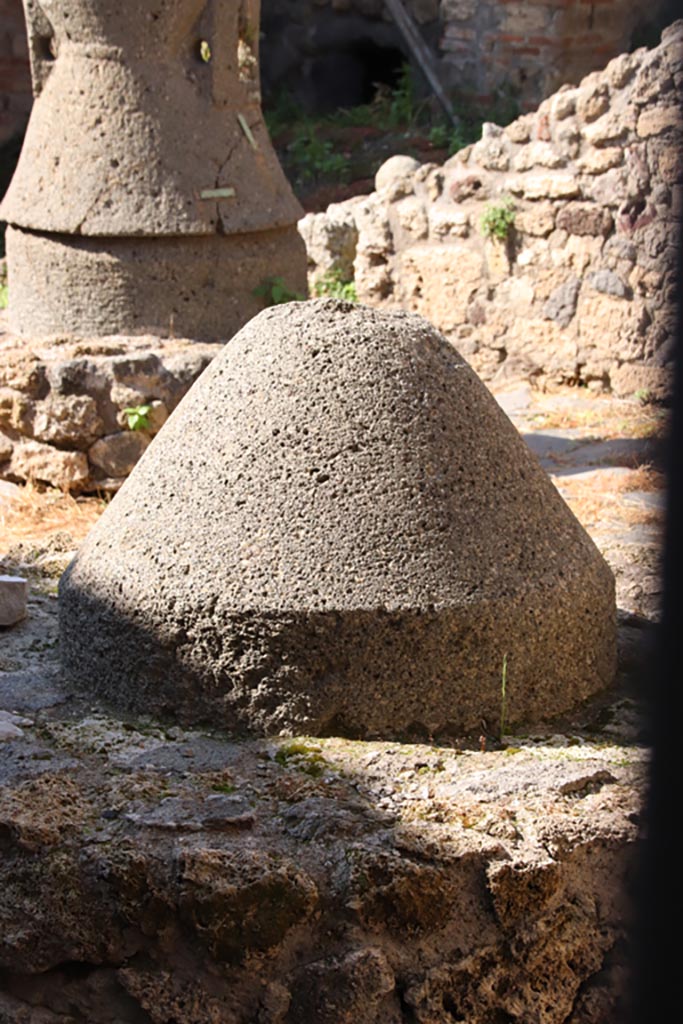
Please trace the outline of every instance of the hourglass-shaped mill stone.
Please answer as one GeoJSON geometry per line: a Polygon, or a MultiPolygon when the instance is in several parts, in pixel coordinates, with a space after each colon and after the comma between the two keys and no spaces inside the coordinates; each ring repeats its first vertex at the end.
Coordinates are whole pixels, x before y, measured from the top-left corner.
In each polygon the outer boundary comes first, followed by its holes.
{"type": "Polygon", "coordinates": [[[259,0],[25,0],[35,100],[19,164],[0,213],[8,221],[7,246],[11,289],[10,326],[23,335],[144,333],[209,340],[227,338],[262,306],[252,292],[268,277],[281,275],[292,291],[306,292],[306,254],[295,224],[302,213],[273,151],[261,114],[258,71],[259,0]]]}
{"type": "Polygon", "coordinates": [[[255,733],[294,731],[392,737],[417,729],[433,734],[481,731],[481,719],[499,722],[504,657],[509,721],[530,723],[564,711],[611,682],[615,668],[614,577],[598,551],[484,385],[448,342],[421,317],[323,300],[275,307],[258,314],[221,352],[181,403],[90,534],[60,583],[60,624],[64,671],[72,680],[119,705],[255,733]]]}

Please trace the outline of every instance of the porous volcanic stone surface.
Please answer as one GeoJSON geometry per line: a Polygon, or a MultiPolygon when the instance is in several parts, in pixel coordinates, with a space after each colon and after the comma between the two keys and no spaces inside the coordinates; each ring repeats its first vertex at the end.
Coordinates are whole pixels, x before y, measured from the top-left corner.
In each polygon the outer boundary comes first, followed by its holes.
{"type": "Polygon", "coordinates": [[[174,713],[186,722],[211,721],[236,731],[333,733],[369,736],[467,734],[501,718],[501,671],[506,657],[506,718],[513,723],[540,721],[567,710],[613,680],[616,651],[614,581],[608,566],[492,397],[458,353],[423,318],[324,300],[273,307],[253,319],[215,359],[164,426],[72,562],[60,585],[60,628],[64,671],[73,681],[124,707],[174,713]]]}
{"type": "Polygon", "coordinates": [[[302,212],[274,153],[261,112],[258,62],[259,4],[204,0],[130,0],[94,6],[81,0],[62,0],[57,4],[25,3],[35,101],[17,169],[2,205],[2,218],[11,225],[8,249],[12,332],[28,336],[151,333],[168,339],[182,335],[210,342],[239,329],[256,311],[254,292],[268,277],[281,276],[294,294],[306,291],[306,253],[295,226],[302,212]]]}
{"type": "Polygon", "coordinates": [[[301,211],[275,155],[261,114],[257,63],[258,7],[213,0],[123,0],[116,4],[98,4],[96,16],[83,0],[61,0],[60,4],[26,5],[35,100],[18,167],[3,203],[3,218],[12,224],[40,232],[101,237],[231,235],[293,225],[301,211]],[[223,197],[208,194],[211,190],[232,188],[234,193],[223,197]],[[210,60],[201,57],[201,40],[210,45],[210,60]]]}
{"type": "Polygon", "coordinates": [[[79,338],[120,333],[126,335],[152,334],[162,338],[189,338],[208,342],[221,341],[235,333],[264,306],[257,289],[276,274],[294,295],[307,293],[305,246],[294,224],[277,229],[230,235],[161,237],[99,238],[37,233],[9,227],[6,233],[12,295],[10,318],[13,332],[28,339],[67,334],[79,338]]]}

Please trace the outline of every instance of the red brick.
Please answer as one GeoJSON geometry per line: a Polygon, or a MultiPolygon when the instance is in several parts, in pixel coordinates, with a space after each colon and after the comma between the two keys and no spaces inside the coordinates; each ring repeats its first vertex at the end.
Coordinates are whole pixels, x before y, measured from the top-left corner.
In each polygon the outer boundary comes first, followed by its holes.
{"type": "MultiPolygon", "coordinates": [[[[524,0],[525,3],[530,6],[542,6],[550,8],[564,8],[572,6],[578,1],[576,0],[524,0]]],[[[501,4],[510,3],[519,3],[521,0],[497,0],[497,2],[501,4]]]]}
{"type": "Polygon", "coordinates": [[[566,41],[560,37],[556,36],[552,37],[534,36],[529,38],[530,45],[556,47],[561,47],[566,45],[566,41]]]}

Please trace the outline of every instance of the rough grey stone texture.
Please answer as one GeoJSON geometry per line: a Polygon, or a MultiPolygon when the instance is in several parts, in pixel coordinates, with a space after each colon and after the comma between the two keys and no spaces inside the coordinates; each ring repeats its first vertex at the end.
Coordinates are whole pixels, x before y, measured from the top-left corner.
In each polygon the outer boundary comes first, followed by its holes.
{"type": "Polygon", "coordinates": [[[596,290],[604,294],[612,295],[621,298],[629,298],[631,290],[617,274],[610,270],[602,268],[588,275],[587,280],[596,290]]]}
{"type": "Polygon", "coordinates": [[[251,292],[268,276],[283,276],[293,292],[306,291],[306,253],[295,227],[302,211],[278,163],[261,114],[258,65],[259,5],[251,0],[125,0],[116,4],[98,4],[96,14],[84,0],[66,0],[59,4],[25,4],[35,100],[18,167],[1,207],[1,215],[13,228],[8,245],[12,330],[21,335],[145,333],[210,340],[237,331],[259,308],[251,292]]]}
{"type": "Polygon", "coordinates": [[[35,230],[92,236],[240,234],[294,224],[301,211],[271,145],[261,114],[256,50],[259,32],[257,6],[219,0],[123,0],[116,4],[98,4],[96,16],[84,0],[64,0],[59,4],[27,5],[35,100],[17,172],[3,202],[2,217],[11,223],[35,230]],[[204,191],[227,187],[235,189],[233,196],[201,198],[204,191]],[[209,43],[211,60],[202,60],[200,41],[209,43]],[[239,121],[239,114],[249,127],[256,149],[239,121]]]}
{"type": "Polygon", "coordinates": [[[10,227],[6,234],[12,299],[10,311],[10,328],[19,335],[44,337],[66,333],[81,337],[116,334],[151,334],[162,338],[185,337],[209,342],[228,338],[261,309],[264,301],[253,293],[268,277],[281,276],[292,292],[306,294],[306,247],[294,225],[280,229],[233,236],[158,238],[115,238],[99,239],[39,234],[10,227]]]}
{"type": "Polygon", "coordinates": [[[571,278],[553,290],[546,303],[543,312],[546,319],[554,320],[563,328],[568,326],[575,314],[579,292],[581,285],[577,278],[571,278]]]}
{"type": "Polygon", "coordinates": [[[610,570],[494,399],[454,349],[421,317],[323,301],[274,307],[261,313],[231,341],[187,395],[91,533],[60,583],[60,628],[64,671],[73,681],[121,705],[172,713],[187,721],[209,720],[240,731],[331,733],[392,736],[414,732],[463,734],[500,719],[502,658],[507,654],[507,714],[509,722],[534,722],[562,712],[611,682],[616,664],[614,582],[610,570]]]}
{"type": "Polygon", "coordinates": [[[11,626],[18,622],[26,616],[27,612],[28,581],[22,577],[6,575],[0,575],[0,626],[11,626]]]}

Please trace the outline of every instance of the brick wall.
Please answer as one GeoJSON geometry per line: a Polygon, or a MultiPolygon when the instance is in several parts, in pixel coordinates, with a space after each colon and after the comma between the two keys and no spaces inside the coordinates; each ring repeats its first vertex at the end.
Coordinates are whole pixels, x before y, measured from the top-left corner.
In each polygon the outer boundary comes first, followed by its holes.
{"type": "Polygon", "coordinates": [[[32,104],[31,83],[22,4],[20,0],[0,0],[0,145],[22,131],[28,118],[32,104]]]}
{"type": "Polygon", "coordinates": [[[566,82],[575,83],[588,73],[601,67],[611,58],[629,49],[635,29],[654,20],[667,0],[440,0],[440,16],[443,30],[440,42],[446,76],[451,84],[477,96],[488,97],[507,82],[517,94],[523,109],[531,109],[566,82]]]}

